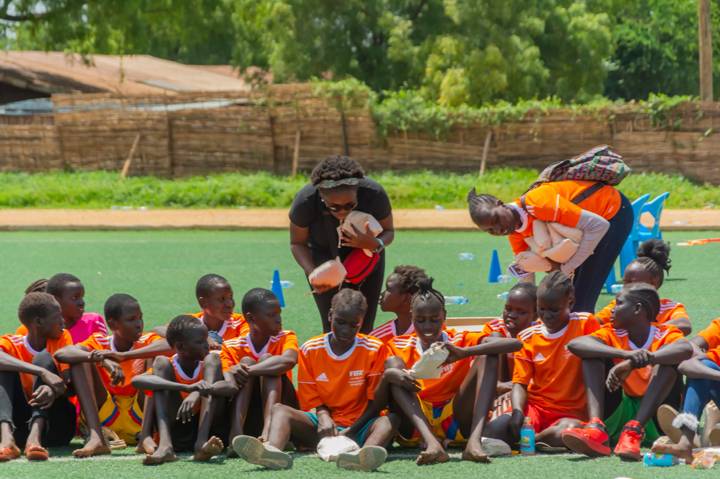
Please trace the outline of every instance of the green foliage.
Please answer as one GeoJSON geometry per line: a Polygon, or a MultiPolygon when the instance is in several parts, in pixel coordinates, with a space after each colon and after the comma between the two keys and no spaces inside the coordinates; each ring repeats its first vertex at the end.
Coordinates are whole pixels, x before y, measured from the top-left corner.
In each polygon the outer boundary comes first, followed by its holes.
{"type": "Polygon", "coordinates": [[[672,115],[675,109],[684,103],[697,100],[697,98],[689,96],[669,96],[662,94],[651,94],[646,102],[641,102],[643,109],[650,117],[653,125],[662,128],[676,129],[680,127],[681,119],[672,115]]]}
{"type": "MultiPolygon", "coordinates": [[[[59,172],[34,174],[14,173],[1,173],[0,208],[108,208],[125,206],[159,208],[214,208],[257,207],[288,208],[295,194],[308,180],[306,176],[289,177],[275,176],[266,173],[244,174],[227,174],[169,180],[153,177],[131,177],[121,181],[115,172],[59,172]]],[[[482,177],[472,174],[458,174],[423,171],[410,173],[373,172],[369,175],[383,184],[396,208],[432,208],[438,205],[448,208],[464,208],[467,191],[474,186],[479,190],[509,201],[522,194],[537,176],[536,170],[499,168],[490,170],[482,177]]],[[[698,185],[678,175],[648,174],[633,174],[621,184],[621,188],[631,199],[646,193],[658,194],[664,191],[672,192],[668,203],[669,207],[682,208],[720,207],[720,188],[709,185],[698,185]]]]}

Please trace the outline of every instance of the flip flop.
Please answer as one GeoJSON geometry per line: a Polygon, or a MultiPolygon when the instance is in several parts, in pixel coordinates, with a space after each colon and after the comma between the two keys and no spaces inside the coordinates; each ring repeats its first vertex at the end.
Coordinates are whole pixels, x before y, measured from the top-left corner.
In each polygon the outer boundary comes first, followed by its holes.
{"type": "Polygon", "coordinates": [[[15,446],[7,447],[0,449],[0,462],[4,462],[16,459],[20,457],[21,453],[20,449],[15,446]]]}
{"type": "Polygon", "coordinates": [[[679,413],[671,405],[663,404],[657,409],[657,417],[660,428],[670,439],[673,443],[677,444],[683,436],[682,432],[677,428],[672,425],[672,422],[679,413]]]}
{"type": "Polygon", "coordinates": [[[41,446],[35,445],[26,446],[24,453],[28,461],[45,461],[49,459],[49,453],[46,449],[41,446]]]}
{"type": "Polygon", "coordinates": [[[713,447],[720,446],[720,426],[716,425],[711,431],[709,435],[709,445],[713,447]]]}
{"type": "Polygon", "coordinates": [[[289,469],[293,466],[292,456],[271,446],[264,444],[256,438],[249,436],[241,435],[235,437],[232,441],[232,447],[238,455],[249,463],[262,466],[272,470],[289,469]]]}
{"type": "Polygon", "coordinates": [[[548,454],[554,454],[569,453],[569,448],[562,446],[552,446],[546,443],[542,442],[536,442],[536,448],[537,452],[548,454]]]}

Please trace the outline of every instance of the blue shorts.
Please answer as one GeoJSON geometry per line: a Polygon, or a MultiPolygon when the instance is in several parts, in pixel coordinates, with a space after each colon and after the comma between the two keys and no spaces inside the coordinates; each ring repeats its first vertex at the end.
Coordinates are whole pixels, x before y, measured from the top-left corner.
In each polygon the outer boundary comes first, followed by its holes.
{"type": "MultiPolygon", "coordinates": [[[[374,423],[378,418],[373,418],[366,423],[358,432],[356,436],[356,442],[361,446],[363,446],[367,438],[370,429],[374,423]]],[[[314,426],[318,427],[318,421],[317,414],[312,412],[304,412],[313,424],[314,426]]],[[[348,428],[343,426],[337,426],[337,431],[342,431],[348,428]]]]}

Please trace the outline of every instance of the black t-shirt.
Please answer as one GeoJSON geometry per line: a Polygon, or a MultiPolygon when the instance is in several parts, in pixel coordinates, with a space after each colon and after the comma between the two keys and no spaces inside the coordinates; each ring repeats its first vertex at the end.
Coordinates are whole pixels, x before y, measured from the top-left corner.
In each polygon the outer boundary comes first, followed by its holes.
{"type": "MultiPolygon", "coordinates": [[[[330,212],[321,200],[317,187],[309,183],[297,193],[289,212],[289,217],[292,223],[298,226],[309,228],[309,246],[313,251],[313,255],[316,259],[329,258],[333,257],[338,241],[337,229],[339,222],[330,212]]],[[[357,193],[357,199],[358,205],[355,210],[368,213],[380,221],[388,217],[391,213],[391,206],[389,198],[381,185],[366,177],[359,182],[357,193]]],[[[349,248],[342,248],[339,255],[343,257],[349,252],[349,248]]]]}

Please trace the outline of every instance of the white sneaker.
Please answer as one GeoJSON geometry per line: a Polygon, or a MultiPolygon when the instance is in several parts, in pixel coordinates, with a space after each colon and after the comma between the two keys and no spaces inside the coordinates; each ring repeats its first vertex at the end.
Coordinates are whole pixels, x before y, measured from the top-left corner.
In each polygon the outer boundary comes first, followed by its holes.
{"type": "Polygon", "coordinates": [[[366,446],[357,451],[339,454],[337,462],[337,466],[344,469],[370,472],[375,470],[381,466],[385,461],[387,457],[387,452],[385,448],[378,446],[366,446]]]}
{"type": "Polygon", "coordinates": [[[292,456],[270,445],[265,444],[255,437],[241,435],[235,437],[232,441],[232,445],[233,449],[238,455],[249,463],[259,465],[273,470],[290,469],[293,464],[292,456]]]}
{"type": "Polygon", "coordinates": [[[503,441],[498,439],[486,437],[481,437],[481,446],[487,455],[490,457],[508,456],[512,454],[512,450],[510,446],[503,441]]]}

